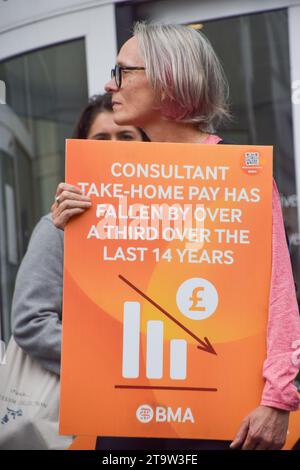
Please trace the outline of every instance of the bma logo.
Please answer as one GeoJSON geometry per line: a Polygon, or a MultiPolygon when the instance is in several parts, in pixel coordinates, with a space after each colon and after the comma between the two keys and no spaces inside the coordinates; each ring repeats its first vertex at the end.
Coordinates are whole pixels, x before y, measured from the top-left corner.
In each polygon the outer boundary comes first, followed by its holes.
{"type": "Polygon", "coordinates": [[[154,416],[156,422],[175,422],[182,423],[189,422],[194,423],[195,421],[192,412],[190,408],[186,408],[185,412],[180,406],[176,411],[173,411],[171,407],[167,407],[157,406],[154,411],[152,407],[146,404],[142,405],[137,409],[136,414],[137,419],[142,423],[147,423],[151,422],[154,416]]]}
{"type": "Polygon", "coordinates": [[[142,405],[137,409],[136,414],[136,416],[138,420],[142,423],[148,423],[153,419],[154,413],[152,407],[151,407],[148,405],[142,405]]]}

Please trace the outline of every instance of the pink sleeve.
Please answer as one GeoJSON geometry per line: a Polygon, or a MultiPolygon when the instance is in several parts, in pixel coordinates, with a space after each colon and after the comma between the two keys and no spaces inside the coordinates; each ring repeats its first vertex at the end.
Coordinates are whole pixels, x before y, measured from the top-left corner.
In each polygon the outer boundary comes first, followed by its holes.
{"type": "Polygon", "coordinates": [[[261,404],[281,409],[293,411],[297,410],[300,401],[298,392],[293,382],[298,372],[299,365],[292,360],[292,354],[296,352],[292,345],[295,341],[300,339],[300,319],[290,259],[285,234],[279,194],[274,180],[273,183],[273,199],[272,246],[272,268],[269,307],[268,329],[267,336],[267,358],[264,363],[263,374],[265,381],[261,404]]]}

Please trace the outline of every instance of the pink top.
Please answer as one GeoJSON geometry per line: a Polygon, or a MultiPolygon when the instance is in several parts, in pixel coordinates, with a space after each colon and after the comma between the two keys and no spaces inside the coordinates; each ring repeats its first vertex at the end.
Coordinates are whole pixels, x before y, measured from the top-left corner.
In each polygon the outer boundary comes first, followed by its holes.
{"type": "MultiPolygon", "coordinates": [[[[265,380],[265,384],[262,396],[261,405],[292,411],[297,410],[300,402],[300,397],[293,382],[298,372],[297,360],[293,365],[292,354],[296,352],[292,345],[296,340],[300,341],[300,319],[289,253],[286,240],[279,194],[275,181],[273,179],[272,212],[272,267],[269,306],[268,328],[267,335],[267,356],[263,368],[263,376],[265,380]]],[[[216,144],[222,139],[215,135],[208,135],[202,144],[216,144]]]]}
{"type": "Polygon", "coordinates": [[[263,393],[261,404],[292,411],[298,410],[300,399],[297,390],[293,382],[300,368],[292,363],[292,355],[295,351],[293,343],[300,338],[300,319],[289,253],[286,240],[279,194],[275,181],[273,180],[272,212],[273,216],[272,227],[272,268],[269,305],[269,311],[267,341],[267,358],[264,363],[263,374],[266,381],[263,393]]]}
{"type": "Polygon", "coordinates": [[[202,143],[203,144],[218,144],[222,139],[218,136],[212,134],[208,134],[207,136],[202,143]]]}

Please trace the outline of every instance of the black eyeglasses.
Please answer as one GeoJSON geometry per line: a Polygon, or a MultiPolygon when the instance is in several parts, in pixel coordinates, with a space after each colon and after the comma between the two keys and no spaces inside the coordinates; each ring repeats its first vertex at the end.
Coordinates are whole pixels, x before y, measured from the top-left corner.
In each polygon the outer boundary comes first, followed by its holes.
{"type": "Polygon", "coordinates": [[[141,67],[125,66],[115,65],[114,69],[111,70],[111,78],[114,78],[117,87],[120,88],[122,83],[122,71],[144,70],[145,70],[145,67],[141,67]]]}

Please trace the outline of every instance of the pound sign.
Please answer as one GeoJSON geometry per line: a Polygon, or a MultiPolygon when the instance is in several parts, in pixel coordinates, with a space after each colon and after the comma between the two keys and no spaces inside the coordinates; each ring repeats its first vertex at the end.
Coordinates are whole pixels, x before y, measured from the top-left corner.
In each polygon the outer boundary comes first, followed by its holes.
{"type": "Polygon", "coordinates": [[[198,302],[202,301],[203,299],[202,297],[198,297],[198,294],[201,290],[202,292],[204,291],[204,287],[198,287],[192,290],[192,296],[188,299],[192,301],[192,306],[188,309],[191,311],[205,311],[205,307],[201,306],[198,306],[198,302]]]}

